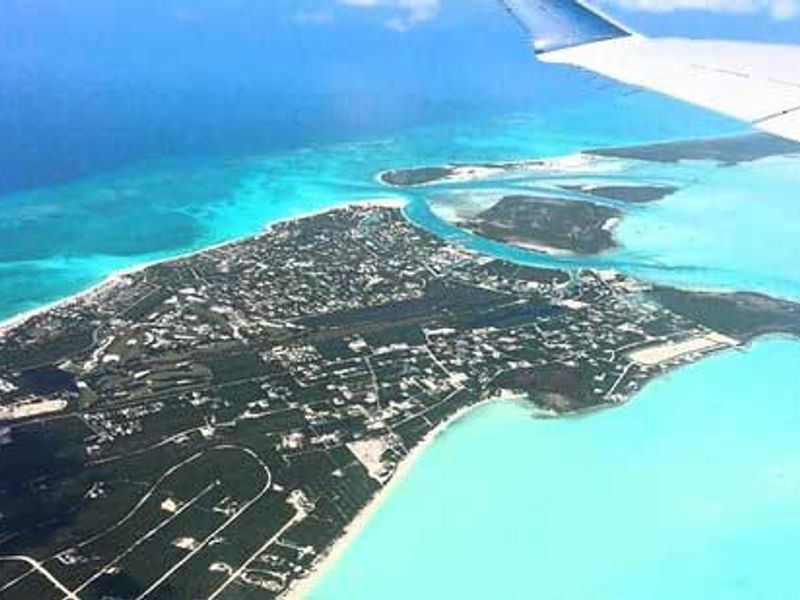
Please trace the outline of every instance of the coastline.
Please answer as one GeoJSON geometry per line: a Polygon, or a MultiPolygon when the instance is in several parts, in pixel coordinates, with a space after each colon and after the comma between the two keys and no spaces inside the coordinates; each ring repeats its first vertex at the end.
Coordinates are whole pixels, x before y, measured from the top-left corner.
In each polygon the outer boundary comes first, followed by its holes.
{"type": "MultiPolygon", "coordinates": [[[[624,444],[602,444],[601,461],[588,463],[579,459],[598,454],[598,437],[592,437],[592,433],[597,432],[606,439],[613,435],[641,435],[641,431],[636,428],[643,422],[651,418],[654,423],[660,423],[654,434],[664,443],[675,449],[673,456],[678,458],[670,462],[669,475],[675,475],[680,479],[674,480],[682,484],[669,489],[671,503],[665,505],[666,518],[673,514],[674,506],[683,507],[680,503],[685,496],[684,489],[697,490],[698,482],[706,497],[713,492],[716,494],[714,498],[724,503],[725,499],[724,494],[735,492],[736,487],[741,481],[739,467],[730,467],[737,462],[726,463],[726,476],[722,479],[702,477],[695,477],[707,468],[715,469],[714,459],[710,458],[697,467],[692,465],[689,476],[684,476],[686,469],[680,462],[681,452],[687,439],[693,450],[703,448],[705,437],[703,433],[706,421],[713,424],[714,420],[719,415],[718,410],[726,405],[726,398],[730,397],[730,391],[735,390],[740,381],[726,385],[725,391],[714,393],[714,386],[704,387],[699,385],[700,381],[696,368],[693,376],[682,377],[677,383],[671,383],[667,386],[661,385],[656,388],[644,388],[637,393],[643,401],[630,404],[618,417],[599,421],[591,420],[579,426],[559,427],[558,435],[553,435],[544,447],[555,452],[559,449],[575,447],[576,443],[581,445],[578,453],[566,455],[565,464],[576,465],[581,474],[575,478],[589,483],[582,484],[582,489],[589,489],[599,481],[600,483],[608,474],[618,473],[620,461],[625,462],[629,447],[624,444]],[[698,414],[704,420],[688,428],[689,438],[681,437],[686,429],[685,423],[698,414]],[[673,398],[679,402],[669,405],[665,415],[664,399],[673,398]],[[697,397],[686,394],[686,390],[698,390],[697,397]],[[601,468],[602,472],[596,479],[592,479],[595,470],[601,468]],[[701,404],[695,401],[703,398],[701,404]],[[589,429],[589,434],[585,433],[589,429]]],[[[606,538],[596,532],[602,531],[606,533],[613,529],[615,522],[623,524],[629,523],[630,515],[634,513],[636,522],[630,537],[625,537],[626,544],[622,545],[623,551],[635,561],[639,558],[636,553],[637,543],[644,544],[648,551],[654,548],[653,555],[658,556],[659,547],[657,543],[658,538],[652,535],[651,531],[658,532],[658,523],[650,530],[645,530],[646,536],[638,534],[639,528],[652,526],[652,519],[647,511],[637,512],[634,506],[646,496],[653,497],[658,496],[652,490],[658,490],[658,469],[653,468],[663,457],[656,452],[650,452],[634,467],[625,471],[625,481],[631,481],[634,490],[646,494],[632,499],[625,494],[611,491],[604,495],[603,503],[586,521],[580,521],[574,530],[569,530],[569,536],[585,535],[589,538],[602,540],[606,538]],[[601,526],[587,535],[586,530],[580,528],[587,523],[602,522],[603,518],[611,519],[611,525],[607,524],[601,526]]],[[[514,560],[512,566],[502,560],[497,561],[498,569],[509,568],[508,576],[512,580],[508,587],[503,589],[516,589],[516,586],[524,586],[526,582],[524,569],[525,561],[531,556],[521,552],[525,547],[521,543],[513,548],[518,551],[512,555],[519,560],[514,560]]],[[[592,590],[605,581],[604,574],[613,571],[613,558],[596,570],[587,570],[595,566],[591,557],[581,563],[579,570],[584,569],[587,577],[593,583],[584,587],[577,597],[592,597],[592,590]]],[[[556,571],[545,571],[547,576],[542,578],[542,588],[546,591],[553,590],[554,594],[564,590],[562,577],[569,576],[569,566],[563,569],[558,568],[565,563],[554,560],[550,562],[543,562],[550,568],[556,568],[556,571]]],[[[360,544],[351,550],[357,558],[369,560],[371,554],[380,549],[379,545],[384,539],[385,535],[376,536],[373,540],[371,531],[363,548],[360,544]]],[[[362,592],[361,597],[380,597],[379,593],[381,581],[379,577],[365,577],[364,590],[351,588],[350,597],[360,597],[356,591],[362,592]]],[[[748,414],[748,396],[752,398],[753,388],[757,389],[758,383],[752,383],[745,388],[740,396],[733,396],[739,404],[733,414],[748,414]]],[[[574,523],[574,515],[569,514],[569,509],[561,509],[554,512],[554,519],[558,519],[556,526],[549,530],[555,532],[564,531],[563,524],[574,523]]],[[[520,507],[525,507],[521,501],[508,510],[509,519],[504,519],[502,525],[506,526],[520,516],[540,515],[545,513],[535,511],[530,513],[520,512],[520,507]]],[[[708,521],[703,518],[696,520],[704,526],[700,532],[693,532],[693,539],[697,539],[697,543],[702,544],[703,537],[714,531],[715,521],[707,528],[708,521]]],[[[452,564],[462,556],[457,554],[462,537],[454,537],[456,551],[453,556],[445,555],[448,568],[457,572],[457,565],[452,564]]],[[[753,447],[764,448],[763,444],[759,444],[758,439],[761,430],[757,428],[753,430],[744,427],[743,431],[749,432],[746,437],[753,447]]],[[[714,560],[727,553],[727,548],[712,548],[710,553],[705,552],[706,546],[702,546],[704,560],[714,560]]],[[[790,392],[781,394],[780,409],[785,415],[794,414],[791,407],[790,392]]],[[[757,427],[766,426],[772,427],[773,419],[765,415],[767,409],[756,411],[757,427]]],[[[725,420],[725,432],[733,432],[751,417],[725,420]]],[[[399,576],[387,582],[388,589],[395,589],[390,586],[396,581],[402,582],[403,572],[402,568],[410,567],[419,562],[416,558],[410,558],[408,564],[403,564],[399,568],[399,576]]],[[[736,368],[737,365],[750,364],[732,360],[729,354],[726,365],[734,366],[732,370],[728,366],[728,372],[737,373],[746,373],[747,369],[736,368]]],[[[404,555],[399,552],[388,552],[386,556],[381,556],[375,562],[382,560],[391,563],[392,560],[403,559],[404,555]]],[[[555,467],[547,474],[542,473],[540,479],[544,481],[558,482],[557,471],[555,467]]],[[[468,597],[469,585],[457,587],[453,597],[468,597]]],[[[747,459],[749,444],[737,449],[736,460],[747,459]]],[[[678,575],[684,567],[691,569],[694,555],[690,555],[675,571],[678,575]]],[[[337,596],[348,597],[343,591],[348,591],[342,584],[346,581],[336,581],[335,589],[337,596]]],[[[436,473],[440,477],[448,471],[447,462],[436,460],[439,464],[436,473]]],[[[774,361],[775,356],[761,352],[757,355],[762,357],[759,365],[774,361]]],[[[396,512],[396,507],[391,507],[392,516],[386,520],[395,521],[398,516],[402,517],[402,507],[396,512]]],[[[348,565],[341,565],[344,570],[353,571],[354,564],[352,555],[347,557],[348,565]]],[[[721,438],[735,447],[738,436],[729,435],[721,438]]],[[[542,557],[547,558],[547,550],[536,549],[531,551],[537,558],[542,557]]],[[[680,527],[669,530],[675,532],[675,542],[682,543],[680,527]]],[[[773,449],[766,449],[759,456],[759,461],[771,455],[773,449]]],[[[704,369],[699,372],[708,372],[713,376],[718,376],[721,371],[712,367],[710,371],[704,369]]],[[[402,596],[402,592],[412,590],[414,586],[401,587],[395,595],[402,596]]],[[[390,527],[388,536],[396,535],[400,527],[390,527]]],[[[441,590],[446,586],[442,585],[435,592],[432,597],[442,597],[441,590]]],[[[536,507],[547,506],[546,495],[544,500],[539,503],[531,502],[536,507]]],[[[567,553],[569,547],[565,545],[565,549],[559,548],[561,559],[567,553]]],[[[753,491],[752,496],[757,503],[761,495],[758,491],[753,491]]],[[[361,567],[368,573],[373,563],[369,562],[361,567]]],[[[537,531],[535,527],[525,526],[525,533],[537,531]]],[[[438,556],[435,552],[425,552],[425,558],[438,556]]],[[[757,547],[751,555],[757,557],[761,551],[757,547]]],[[[407,482],[409,486],[421,488],[412,481],[407,482]]],[[[303,595],[287,596],[293,599],[304,598],[303,595]]],[[[752,538],[745,538],[743,542],[749,542],[752,549],[752,538]]],[[[597,549],[602,552],[602,541],[597,543],[597,549]]],[[[749,499],[747,504],[760,508],[763,504],[751,504],[749,499]]],[[[624,574],[620,576],[620,581],[628,582],[624,574]]],[[[743,382],[751,379],[746,375],[742,375],[743,382]]],[[[788,495],[785,500],[781,496],[781,502],[790,502],[788,495]]],[[[767,526],[772,526],[774,521],[766,520],[767,526]]],[[[772,572],[768,564],[765,568],[768,574],[772,572]]],[[[750,555],[741,563],[747,565],[750,555]]],[[[458,448],[464,449],[464,444],[457,444],[458,448]]],[[[438,551],[445,544],[435,546],[438,551]]],[[[326,584],[324,590],[320,588],[320,592],[329,590],[326,584]]],[[[425,581],[424,575],[420,575],[420,581],[425,581]]],[[[533,449],[543,447],[532,444],[533,449]]],[[[436,503],[435,507],[440,510],[440,503],[436,503]]],[[[425,575],[430,578],[430,571],[426,571],[425,575]]],[[[709,375],[702,377],[709,382],[709,375]]],[[[790,428],[778,428],[785,432],[790,428]]],[[[766,469],[771,463],[763,463],[766,469]]],[[[700,515],[707,516],[706,512],[699,512],[700,515]]],[[[486,528],[480,528],[481,536],[486,528]]],[[[304,597],[316,599],[316,595],[304,597]]],[[[774,526],[779,533],[779,524],[774,526]]],[[[525,490],[525,486],[521,486],[517,489],[525,490]]],[[[669,598],[672,594],[667,594],[663,598],[669,598]]],[[[704,503],[699,509],[707,508],[704,503]]],[[[418,491],[410,494],[416,497],[418,491]]],[[[389,515],[381,515],[381,520],[389,515]]],[[[682,518],[685,513],[678,512],[682,518]]],[[[336,570],[338,564],[331,567],[336,570]]],[[[464,526],[462,521],[457,526],[464,526]]],[[[337,577],[335,570],[332,577],[337,577]]],[[[430,516],[426,522],[431,523],[430,516]]],[[[653,381],[664,381],[660,378],[653,381]]],[[[447,535],[452,532],[448,528],[447,535]]],[[[776,437],[778,440],[787,438],[776,437]]],[[[772,473],[771,469],[764,472],[772,473]]],[[[787,365],[783,362],[785,371],[787,365]]],[[[631,588],[620,587],[624,590],[631,588]]],[[[407,597],[414,597],[410,593],[407,597]]],[[[521,541],[526,539],[520,536],[521,541]]],[[[719,360],[719,355],[714,360],[719,360]]],[[[648,436],[642,436],[643,440],[648,436]]],[[[751,526],[749,521],[746,525],[751,526]]],[[[486,589],[482,586],[481,591],[486,589]]],[[[746,462],[740,464],[751,464],[746,462]]],[[[319,593],[320,598],[324,597],[319,593]]],[[[723,359],[722,364],[726,364],[723,359]]]]}
{"type": "Polygon", "coordinates": [[[338,562],[396,489],[404,482],[420,458],[451,425],[475,412],[479,409],[499,401],[524,400],[526,396],[518,394],[501,394],[480,401],[472,405],[461,408],[448,418],[426,434],[423,438],[398,465],[395,472],[387,484],[381,488],[348,526],[325,554],[320,555],[307,576],[298,580],[278,597],[284,600],[306,600],[323,578],[338,562]]]}
{"type": "MultiPolygon", "coordinates": [[[[311,568],[307,576],[296,581],[286,590],[277,597],[283,600],[308,600],[315,589],[327,574],[331,571],[360,536],[373,518],[391,496],[406,480],[419,460],[424,454],[450,426],[480,409],[497,402],[529,401],[528,395],[502,390],[501,393],[460,409],[429,432],[398,465],[394,474],[387,484],[381,488],[348,526],[340,537],[336,539],[325,554],[320,555],[311,568]]],[[[668,375],[685,367],[702,363],[707,359],[735,352],[748,353],[757,342],[772,340],[798,342],[798,337],[787,334],[766,334],[739,346],[725,348],[710,353],[701,360],[679,365],[651,381],[624,403],[606,403],[563,413],[552,412],[535,408],[531,415],[536,419],[546,420],[579,419],[586,418],[599,413],[629,405],[655,382],[661,381],[668,375]]]]}
{"type": "Polygon", "coordinates": [[[425,182],[409,184],[397,184],[387,180],[385,176],[398,171],[416,171],[430,167],[430,165],[420,165],[395,169],[389,169],[379,172],[374,179],[377,183],[392,189],[420,188],[431,187],[444,184],[461,184],[488,180],[504,176],[518,176],[522,174],[553,173],[561,175],[580,174],[614,173],[620,169],[617,163],[625,159],[580,150],[573,153],[537,159],[524,159],[492,164],[450,164],[434,167],[451,170],[448,174],[425,182]]]}
{"type": "MultiPolygon", "coordinates": [[[[416,466],[416,462],[429,448],[450,426],[501,397],[495,395],[490,399],[482,400],[455,412],[423,437],[397,465],[394,475],[385,485],[377,490],[374,495],[358,512],[345,528],[339,529],[339,536],[333,541],[319,554],[304,578],[295,582],[296,592],[290,588],[285,591],[286,597],[305,597],[315,592],[323,578],[329,575],[329,569],[336,569],[343,554],[348,551],[352,551],[352,542],[360,536],[364,536],[364,529],[386,500],[398,489],[392,486],[408,485],[406,478],[416,466]]],[[[405,205],[405,201],[385,199],[387,200],[363,200],[338,204],[295,216],[289,216],[267,222],[262,231],[231,241],[222,243],[189,253],[189,255],[210,251],[216,247],[244,243],[251,239],[256,240],[281,223],[299,222],[314,215],[325,214],[359,205],[397,208],[405,205]]],[[[146,268],[150,265],[139,265],[119,272],[107,278],[109,280],[124,277],[128,271],[136,272],[146,268]]],[[[89,295],[103,289],[102,284],[109,281],[104,281],[76,295],[89,295]]],[[[177,262],[182,258],[168,258],[163,260],[154,261],[150,264],[177,262]]]]}
{"type": "Polygon", "coordinates": [[[8,333],[38,315],[53,309],[71,305],[91,298],[100,292],[121,282],[123,278],[140,272],[150,267],[189,258],[200,254],[260,237],[268,232],[273,225],[305,219],[350,207],[362,206],[366,208],[375,207],[401,209],[407,205],[408,199],[392,196],[376,198],[346,201],[322,208],[301,213],[296,215],[264,223],[261,230],[257,233],[213,244],[199,249],[187,251],[170,257],[148,261],[113,272],[97,283],[85,289],[68,296],[22,312],[0,321],[0,340],[8,333]]]}

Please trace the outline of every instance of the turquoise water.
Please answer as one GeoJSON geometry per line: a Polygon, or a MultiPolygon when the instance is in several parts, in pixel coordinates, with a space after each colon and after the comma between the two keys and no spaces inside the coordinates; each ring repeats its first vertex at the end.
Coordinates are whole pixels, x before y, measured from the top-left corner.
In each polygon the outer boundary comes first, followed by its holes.
{"type": "Polygon", "coordinates": [[[787,298],[800,299],[800,262],[793,258],[800,249],[800,207],[794,191],[800,184],[800,155],[764,159],[731,167],[723,167],[710,163],[688,161],[681,164],[657,164],[635,161],[614,161],[611,172],[598,175],[589,170],[555,178],[545,175],[533,177],[494,180],[459,187],[455,190],[432,188],[417,194],[418,201],[407,209],[413,220],[447,238],[482,252],[519,262],[545,266],[614,268],[646,280],[691,287],[757,291],[787,298]],[[558,191],[556,184],[577,183],[659,183],[680,187],[681,191],[659,202],[635,205],[615,201],[603,202],[621,210],[625,215],[616,233],[622,248],[595,257],[557,258],[510,247],[474,236],[447,223],[432,213],[424,199],[449,194],[484,194],[495,199],[504,193],[524,191],[535,193],[558,191]]]}
{"type": "Polygon", "coordinates": [[[800,262],[796,259],[800,246],[800,207],[795,190],[800,182],[800,157],[777,157],[729,168],[712,169],[706,177],[662,203],[650,204],[623,220],[618,235],[628,253],[646,253],[649,261],[672,273],[681,266],[699,266],[703,270],[696,274],[695,284],[740,289],[755,289],[800,300],[800,262]]]}
{"type": "MultiPolygon", "coordinates": [[[[800,479],[798,385],[792,378],[800,357],[800,343],[776,340],[759,342],[749,351],[714,358],[655,382],[626,407],[580,419],[536,422],[520,404],[500,404],[478,411],[451,428],[422,458],[411,474],[315,592],[314,598],[500,597],[505,598],[782,598],[799,596],[789,561],[798,552],[800,479]]],[[[612,178],[691,184],[684,191],[656,205],[625,207],[626,217],[619,231],[623,249],[593,259],[561,260],[510,248],[471,236],[439,220],[428,208],[429,195],[464,190],[465,186],[398,192],[379,186],[374,177],[382,169],[451,162],[496,161],[571,154],[588,147],[741,131],[737,124],[644,93],[620,99],[611,111],[602,101],[576,112],[512,116],[487,122],[431,127],[392,137],[262,156],[163,160],[68,184],[0,197],[0,319],[80,291],[119,269],[173,256],[258,232],[266,223],[360,198],[400,194],[410,200],[406,213],[416,223],[447,238],[497,256],[547,266],[613,267],[652,280],[767,292],[800,299],[800,209],[791,196],[800,181],[796,158],[771,159],[724,170],[709,164],[651,165],[627,161],[612,178]]],[[[558,183],[552,176],[502,182],[503,187],[535,190],[558,183]]],[[[474,187],[490,192],[494,182],[474,187]]]]}
{"type": "Polygon", "coordinates": [[[425,164],[516,159],[569,154],[590,146],[613,145],[689,135],[709,135],[741,131],[741,125],[646,93],[617,99],[613,109],[639,115],[635,123],[609,114],[608,99],[577,109],[510,116],[487,121],[422,128],[389,138],[306,148],[286,153],[225,158],[201,157],[154,161],[85,180],[0,197],[0,319],[34,308],[87,288],[119,269],[173,256],[258,232],[267,223],[354,199],[388,195],[374,178],[381,170],[425,164]],[[653,115],[674,114],[674,119],[653,119],[653,115]]]}
{"type": "Polygon", "coordinates": [[[523,403],[501,403],[485,407],[453,425],[429,449],[311,596],[315,599],[496,598],[577,599],[800,598],[795,562],[800,542],[800,407],[796,372],[800,359],[800,343],[783,340],[761,341],[745,352],[731,352],[683,369],[649,385],[629,406],[584,417],[564,420],[534,420],[523,403]]]}

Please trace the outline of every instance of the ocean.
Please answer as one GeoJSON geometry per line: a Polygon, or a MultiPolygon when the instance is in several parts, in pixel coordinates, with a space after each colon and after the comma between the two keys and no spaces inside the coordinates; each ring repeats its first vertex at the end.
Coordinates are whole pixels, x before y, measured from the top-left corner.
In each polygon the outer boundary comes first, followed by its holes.
{"type": "MultiPolygon", "coordinates": [[[[611,108],[601,100],[573,110],[546,110],[422,126],[381,138],[304,146],[292,150],[234,156],[178,157],[139,162],[131,166],[60,184],[12,192],[0,196],[0,318],[6,318],[88,288],[118,270],[195,251],[211,245],[258,233],[268,223],[353,200],[401,194],[377,183],[376,176],[385,169],[428,164],[514,160],[571,154],[586,148],[676,138],[683,132],[712,135],[742,131],[741,127],[722,118],[651,95],[643,94],[629,98],[618,98],[611,108]],[[640,129],[617,117],[607,118],[621,108],[640,113],[643,125],[640,129]],[[666,112],[675,114],[675,121],[648,121],[646,116],[666,112]]],[[[425,196],[415,191],[403,194],[416,204],[413,214],[424,212],[425,196]]],[[[421,225],[432,228],[445,226],[422,217],[421,225]]]]}
{"type": "Polygon", "coordinates": [[[310,597],[315,600],[385,598],[623,599],[796,598],[800,593],[794,562],[800,538],[800,454],[796,433],[800,420],[796,368],[800,358],[800,343],[774,338],[758,342],[749,350],[717,356],[679,370],[645,388],[630,404],[617,409],[564,420],[536,420],[524,402],[504,402],[483,407],[450,427],[423,455],[404,482],[391,495],[336,565],[322,578],[310,597]]]}
{"type": "MultiPolygon", "coordinates": [[[[458,193],[460,186],[398,191],[379,185],[375,176],[384,169],[456,162],[504,161],[568,155],[592,147],[740,133],[742,125],[666,99],[534,66],[506,17],[474,0],[455,18],[389,38],[378,17],[353,9],[332,28],[323,14],[297,14],[295,2],[279,2],[281,26],[265,30],[257,15],[233,17],[210,2],[129,5],[124,19],[98,1],[82,0],[67,11],[14,1],[0,29],[2,51],[34,21],[42,45],[18,44],[0,60],[0,320],[85,290],[117,271],[258,233],[268,223],[366,197],[403,196],[411,221],[448,239],[501,258],[546,266],[615,268],[644,279],[696,287],[753,291],[800,299],[800,211],[793,195],[800,178],[796,159],[774,158],[727,168],[703,163],[656,165],[625,163],[614,178],[681,183],[684,190],[657,204],[628,207],[619,231],[622,249],[589,259],[557,259],[472,237],[437,218],[427,206],[432,194],[458,193]],[[131,41],[152,53],[126,54],[131,41]],[[88,18],[96,25],[91,36],[80,37],[88,18]],[[148,18],[151,28],[125,28],[148,18]],[[479,20],[481,37],[466,33],[479,20]]],[[[790,562],[800,542],[800,457],[797,442],[799,385],[793,378],[800,354],[798,341],[771,338],[680,370],[648,386],[626,407],[562,421],[534,420],[524,403],[501,403],[477,410],[455,424],[429,448],[363,532],[311,594],[313,598],[497,597],[512,598],[788,598],[800,593],[790,562]]],[[[514,189],[540,189],[554,183],[551,177],[508,183],[514,189]]]]}
{"type": "MultiPolygon", "coordinates": [[[[800,359],[800,343],[788,340],[764,340],[747,349],[706,360],[653,383],[625,407],[563,421],[536,421],[523,403],[501,403],[477,410],[452,426],[425,453],[357,540],[311,592],[314,599],[445,597],[636,598],[791,597],[800,592],[788,561],[800,541],[800,460],[796,439],[800,408],[794,370],[800,359]]],[[[474,160],[504,160],[568,154],[584,148],[585,136],[554,135],[562,123],[543,123],[539,115],[516,115],[479,124],[430,126],[385,139],[318,146],[270,155],[233,158],[160,160],[74,182],[5,196],[0,221],[5,232],[0,279],[3,316],[72,294],[119,269],[256,233],[267,223],[360,198],[400,195],[410,200],[406,210],[411,221],[446,238],[502,258],[547,266],[589,266],[618,268],[641,278],[693,286],[757,291],[800,299],[800,270],[791,257],[798,249],[800,215],[791,195],[800,178],[792,158],[775,158],[723,169],[710,165],[633,165],[621,175],[625,180],[700,181],[660,203],[631,207],[620,230],[623,249],[592,259],[556,259],[480,240],[438,219],[427,207],[426,197],[446,190],[391,191],[376,182],[375,174],[390,167],[474,160]]],[[[590,133],[599,146],[631,141],[622,135],[590,133]]],[[[649,97],[655,111],[673,103],[649,97]]],[[[547,186],[547,180],[513,184],[547,186]]]]}

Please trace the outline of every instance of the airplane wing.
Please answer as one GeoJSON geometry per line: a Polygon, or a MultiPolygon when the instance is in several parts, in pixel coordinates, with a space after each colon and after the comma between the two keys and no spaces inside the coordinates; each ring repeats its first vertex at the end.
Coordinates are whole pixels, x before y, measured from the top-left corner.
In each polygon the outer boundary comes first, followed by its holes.
{"type": "Polygon", "coordinates": [[[763,131],[800,143],[800,46],[672,38],[647,38],[632,31],[579,0],[502,0],[506,7],[532,35],[534,51],[543,62],[571,65],[590,70],[624,83],[656,91],[742,120],[763,131]]]}

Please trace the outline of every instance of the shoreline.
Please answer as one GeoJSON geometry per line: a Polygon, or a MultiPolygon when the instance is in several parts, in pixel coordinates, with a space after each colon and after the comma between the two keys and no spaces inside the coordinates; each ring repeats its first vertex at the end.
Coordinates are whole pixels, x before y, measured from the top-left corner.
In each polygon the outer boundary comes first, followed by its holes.
{"type": "MultiPolygon", "coordinates": [[[[492,403],[525,399],[526,395],[509,393],[494,395],[458,409],[419,440],[398,464],[393,475],[357,513],[351,521],[339,531],[340,535],[319,554],[308,571],[307,576],[297,580],[279,596],[287,598],[307,598],[337,564],[359,536],[363,536],[364,530],[383,505],[399,487],[403,485],[420,458],[453,425],[492,403]]],[[[158,264],[175,263],[189,257],[262,238],[278,225],[295,222],[352,208],[383,208],[402,211],[408,204],[407,199],[392,197],[345,201],[295,215],[264,222],[260,231],[240,238],[222,242],[178,256],[156,260],[122,269],[109,275],[102,281],[82,291],[48,305],[15,316],[0,323],[0,341],[6,332],[24,324],[30,318],[58,307],[80,302],[102,292],[111,290],[124,278],[158,264]]],[[[563,416],[582,416],[580,412],[563,416]]],[[[595,409],[608,407],[603,405],[595,409]]]]}
{"type": "Polygon", "coordinates": [[[678,365],[652,380],[623,403],[609,402],[563,413],[538,408],[530,399],[528,395],[507,391],[462,408],[431,430],[423,438],[399,464],[392,477],[359,512],[340,537],[335,540],[328,551],[318,557],[306,577],[297,580],[277,597],[281,600],[307,600],[322,580],[335,567],[397,488],[403,484],[421,457],[452,425],[485,407],[498,402],[525,401],[531,403],[533,418],[543,420],[578,419],[590,417],[596,414],[631,405],[636,397],[642,394],[648,387],[677,371],[688,366],[699,364],[708,359],[735,352],[750,352],[755,344],[764,341],[791,341],[800,344],[800,336],[783,333],[763,334],[740,345],[719,349],[703,356],[700,360],[678,365]]]}
{"type": "Polygon", "coordinates": [[[482,181],[504,175],[516,175],[543,172],[553,172],[560,175],[568,175],[586,172],[593,174],[611,172],[617,172],[617,168],[607,169],[602,168],[603,163],[615,163],[624,159],[591,153],[584,150],[579,150],[573,153],[534,159],[524,159],[493,163],[451,163],[432,167],[428,165],[420,165],[395,169],[387,169],[378,173],[374,179],[377,183],[392,189],[407,189],[431,187],[444,184],[461,184],[482,181]],[[385,178],[393,173],[417,171],[429,168],[449,169],[449,174],[424,182],[409,184],[395,184],[385,178]]]}
{"type": "Polygon", "coordinates": [[[41,314],[54,309],[78,303],[83,300],[91,299],[96,294],[121,282],[125,277],[136,274],[152,266],[178,261],[221,248],[237,244],[264,236],[276,224],[302,220],[350,207],[376,207],[402,209],[409,203],[407,199],[394,196],[358,199],[334,204],[330,206],[301,213],[297,215],[266,222],[258,233],[216,243],[196,250],[191,250],[169,257],[147,261],[112,272],[100,281],[85,289],[35,308],[30,309],[0,320],[0,341],[12,330],[23,325],[29,320],[41,314]]]}
{"type": "Polygon", "coordinates": [[[290,587],[278,596],[283,600],[305,600],[343,556],[356,540],[396,489],[403,484],[420,458],[450,426],[480,409],[496,402],[526,399],[525,395],[515,394],[505,395],[501,394],[461,408],[426,434],[422,439],[398,465],[392,477],[359,512],[354,519],[344,530],[343,534],[335,540],[326,553],[320,555],[311,568],[307,576],[295,581],[290,587]]]}

